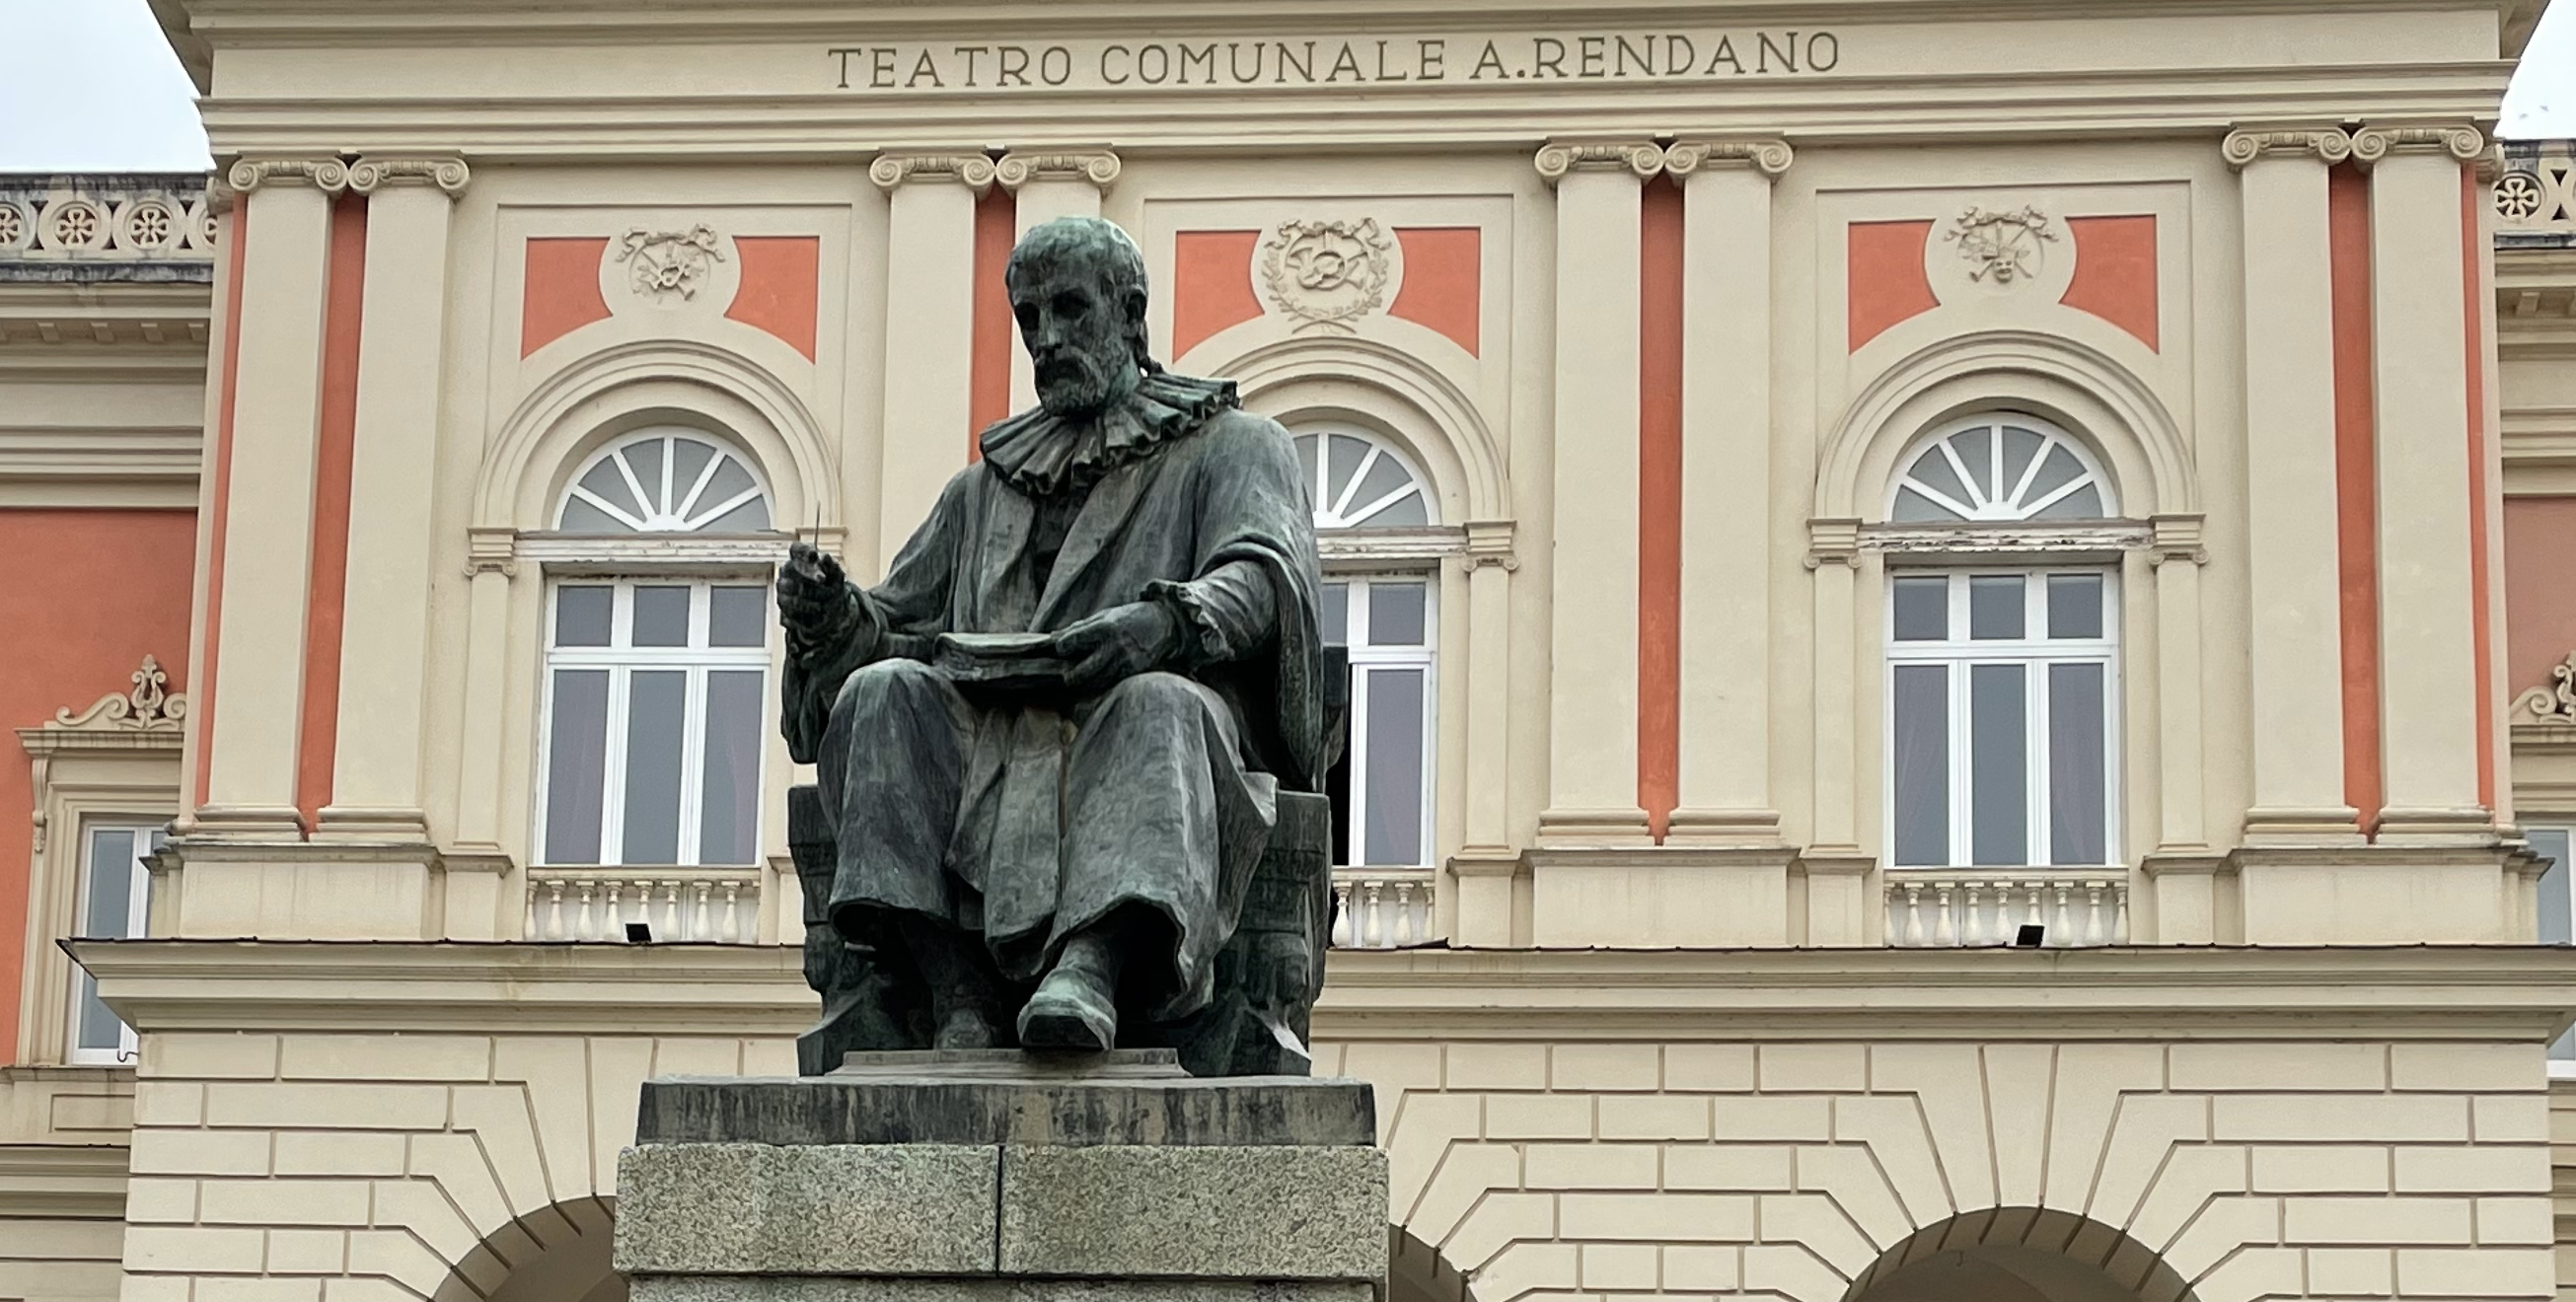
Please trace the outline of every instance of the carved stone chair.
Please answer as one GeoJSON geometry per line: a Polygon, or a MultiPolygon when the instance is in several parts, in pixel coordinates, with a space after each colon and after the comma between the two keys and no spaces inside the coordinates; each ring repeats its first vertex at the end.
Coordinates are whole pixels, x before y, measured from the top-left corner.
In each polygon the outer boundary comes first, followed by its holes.
{"type": "MultiPolygon", "coordinates": [[[[1333,817],[1326,793],[1282,790],[1277,797],[1277,823],[1246,896],[1235,932],[1216,960],[1215,996],[1207,1010],[1180,1027],[1138,1029],[1175,1050],[1193,1075],[1306,1075],[1312,1066],[1306,1049],[1311,1009],[1322,985],[1335,908],[1330,879],[1333,817]]],[[[788,841],[804,896],[805,978],[822,999],[822,1016],[798,1041],[799,1072],[808,1076],[828,1073],[850,1052],[926,1048],[931,1041],[927,1024],[896,1012],[922,1003],[896,997],[909,976],[841,937],[823,917],[837,863],[833,834],[814,785],[802,783],[788,790],[788,841]]],[[[1346,740],[1350,677],[1346,648],[1325,647],[1327,770],[1337,764],[1346,740]]],[[[1136,1047],[1122,1025],[1122,1047],[1136,1047]]]]}

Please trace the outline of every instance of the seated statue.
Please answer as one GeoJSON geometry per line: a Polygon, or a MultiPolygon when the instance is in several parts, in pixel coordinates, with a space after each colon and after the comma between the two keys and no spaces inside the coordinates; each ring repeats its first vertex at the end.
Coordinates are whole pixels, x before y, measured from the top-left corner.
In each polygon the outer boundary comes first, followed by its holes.
{"type": "MultiPolygon", "coordinates": [[[[1233,383],[1170,374],[1148,355],[1144,259],[1120,228],[1097,218],[1062,218],[1032,229],[1011,253],[1004,279],[1041,402],[983,431],[981,459],[955,475],[878,586],[852,585],[831,558],[799,543],[776,581],[787,646],[783,726],[794,758],[818,766],[813,801],[830,845],[808,888],[823,944],[847,943],[853,975],[830,977],[843,955],[809,956],[809,980],[872,991],[843,1047],[1020,1048],[1079,1052],[1182,1043],[1206,1017],[1223,984],[1270,980],[1225,955],[1291,795],[1321,789],[1338,689],[1325,684],[1316,542],[1298,454],[1278,423],[1240,410],[1233,383]]],[[[1290,954],[1252,955],[1250,968],[1320,961],[1321,928],[1308,925],[1290,954]]]]}

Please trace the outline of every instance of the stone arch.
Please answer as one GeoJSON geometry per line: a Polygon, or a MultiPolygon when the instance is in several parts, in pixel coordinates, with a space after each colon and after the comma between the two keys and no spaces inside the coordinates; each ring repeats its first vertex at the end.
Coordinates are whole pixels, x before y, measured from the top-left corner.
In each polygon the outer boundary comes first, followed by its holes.
{"type": "Polygon", "coordinates": [[[1919,1230],[1883,1253],[1846,1291],[1842,1302],[2199,1302],[2189,1284],[2149,1248],[2111,1226],[2063,1211],[2021,1206],[1961,1214],[1919,1230]]]}
{"type": "Polygon", "coordinates": [[[1378,342],[1354,337],[1312,336],[1286,339],[1254,348],[1221,370],[1238,382],[1246,408],[1292,425],[1300,418],[1333,420],[1357,425],[1392,441],[1429,475],[1440,492],[1441,520],[1452,522],[1502,520],[1512,517],[1506,463],[1501,446],[1471,398],[1448,378],[1408,354],[1378,342]]]}
{"type": "Polygon", "coordinates": [[[765,370],[729,350],[695,341],[646,341],[609,347],[555,374],[532,391],[501,425],[478,476],[471,523],[478,528],[546,530],[555,503],[571,473],[598,447],[631,430],[658,423],[689,424],[731,442],[752,461],[772,496],[774,522],[783,527],[840,525],[841,513],[827,440],[812,413],[797,395],[765,370]]]}
{"type": "Polygon", "coordinates": [[[2087,443],[2111,473],[2124,512],[2132,518],[2200,512],[2200,491],[2194,457],[2173,415],[2145,381],[2107,354],[2071,339],[2025,331],[1999,330],[1959,336],[1924,347],[1883,372],[1852,401],[1825,440],[1818,467],[1812,511],[1814,518],[1880,520],[1900,455],[1933,425],[1983,410],[2021,412],[2044,419],[2087,443]]]}
{"type": "Polygon", "coordinates": [[[628,1282],[612,1265],[614,1210],[612,1199],[589,1197],[557,1203],[520,1216],[474,1246],[435,1291],[431,1302],[628,1302],[628,1282]]]}

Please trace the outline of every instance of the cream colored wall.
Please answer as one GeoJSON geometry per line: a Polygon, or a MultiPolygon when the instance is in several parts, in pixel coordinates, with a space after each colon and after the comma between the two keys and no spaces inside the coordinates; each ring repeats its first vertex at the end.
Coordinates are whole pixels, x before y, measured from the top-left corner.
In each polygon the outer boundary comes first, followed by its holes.
{"type": "Polygon", "coordinates": [[[0,1296],[32,1302],[69,1302],[116,1298],[120,1288],[128,1131],[132,1127],[133,1069],[0,1066],[0,1296]]]}

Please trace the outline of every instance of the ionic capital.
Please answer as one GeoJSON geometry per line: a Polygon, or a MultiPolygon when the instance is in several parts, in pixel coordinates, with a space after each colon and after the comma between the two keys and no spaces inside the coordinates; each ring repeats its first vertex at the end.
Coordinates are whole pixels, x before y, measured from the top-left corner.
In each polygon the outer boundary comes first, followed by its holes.
{"type": "Polygon", "coordinates": [[[871,162],[868,175],[873,183],[890,192],[908,182],[959,182],[980,194],[994,182],[996,174],[995,162],[980,153],[954,152],[884,153],[871,162]]]}
{"type": "Polygon", "coordinates": [[[517,572],[515,563],[518,534],[514,528],[478,526],[469,529],[465,575],[470,578],[486,574],[514,577],[517,572]]]}
{"type": "Polygon", "coordinates": [[[283,187],[309,185],[328,194],[335,194],[347,187],[350,179],[348,167],[337,158],[326,156],[280,158],[244,158],[236,160],[225,173],[226,183],[232,191],[246,195],[266,186],[283,187]]]}
{"type": "Polygon", "coordinates": [[[469,168],[461,159],[453,157],[402,157],[384,158],[368,155],[349,167],[349,187],[362,194],[372,194],[380,188],[415,185],[433,187],[451,199],[461,194],[470,180],[469,168]]]}
{"type": "Polygon", "coordinates": [[[2170,561],[2187,562],[2196,565],[2206,564],[2208,557],[2202,538],[2203,516],[2195,513],[2156,514],[2151,519],[2153,534],[2149,547],[2150,559],[2159,566],[2170,561]]]}
{"type": "Polygon", "coordinates": [[[1752,171],[1767,180],[1775,179],[1786,172],[1794,161],[1793,149],[1784,141],[1773,137],[1724,140],[1683,140],[1664,148],[1664,171],[1678,178],[1702,172],[1743,169],[1752,171]]]}
{"type": "Polygon", "coordinates": [[[1642,180],[1651,178],[1665,167],[1665,150],[1650,140],[1571,140],[1547,142],[1535,155],[1534,164],[1540,175],[1553,185],[1572,171],[1626,170],[1642,180]]]}
{"type": "Polygon", "coordinates": [[[2375,164],[2393,153],[2446,153],[2459,162],[2475,162],[2487,153],[2487,141],[2475,126],[2454,121],[2427,123],[2371,123],[2352,134],[2352,157],[2363,165],[2375,164]]]}
{"type": "Polygon", "coordinates": [[[2232,167],[2241,169],[2263,158],[2294,160],[2309,156],[2328,164],[2342,161],[2353,154],[2353,140],[2340,128],[2322,125],[2237,128],[2229,133],[2222,142],[2221,154],[2232,167]]]}
{"type": "Polygon", "coordinates": [[[1513,547],[1515,528],[1513,521],[1470,521],[1465,525],[1466,553],[1462,560],[1469,573],[1484,567],[1496,567],[1506,572],[1516,571],[1519,566],[1513,547]]]}
{"type": "Polygon", "coordinates": [[[1809,519],[1810,547],[1804,562],[1807,569],[1814,570],[1830,565],[1857,568],[1861,521],[1856,518],[1838,518],[1817,517],[1809,519]]]}
{"type": "Polygon", "coordinates": [[[1007,153],[993,165],[994,179],[1007,190],[1015,191],[1032,180],[1084,181],[1105,192],[1120,175],[1122,165],[1119,156],[1106,150],[1069,150],[1007,153]]]}

